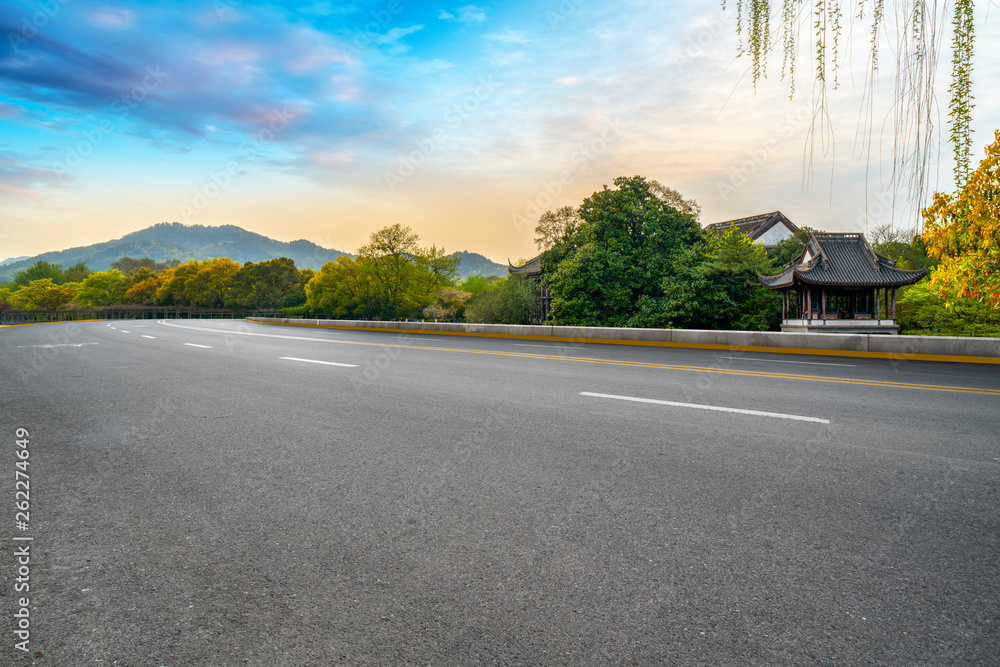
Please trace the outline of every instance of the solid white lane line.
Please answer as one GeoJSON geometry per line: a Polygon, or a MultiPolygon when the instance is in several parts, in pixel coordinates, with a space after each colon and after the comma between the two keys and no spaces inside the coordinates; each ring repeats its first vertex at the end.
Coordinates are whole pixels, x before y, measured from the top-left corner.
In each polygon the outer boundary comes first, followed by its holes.
{"type": "Polygon", "coordinates": [[[335,366],[344,367],[357,367],[359,365],[317,360],[308,359],[291,357],[279,357],[279,359],[311,363],[335,366]]]}
{"type": "Polygon", "coordinates": [[[153,336],[147,335],[142,335],[142,337],[150,339],[154,339],[157,337],[153,336]]]}
{"type": "Polygon", "coordinates": [[[28,345],[16,346],[19,348],[41,348],[45,349],[63,347],[81,347],[85,345],[95,345],[100,344],[97,342],[89,342],[85,343],[73,343],[51,344],[28,345]]]}
{"type": "Polygon", "coordinates": [[[706,405],[685,403],[653,399],[586,392],[580,392],[580,395],[584,396],[613,399],[670,406],[691,408],[734,413],[769,417],[829,424],[829,420],[812,417],[743,409],[706,405]]]}
{"type": "Polygon", "coordinates": [[[210,349],[212,347],[210,346],[197,344],[189,343],[184,343],[184,345],[193,347],[210,349]]]}
{"type": "Polygon", "coordinates": [[[720,358],[748,361],[755,361],[779,363],[789,363],[794,364],[817,365],[832,366],[855,367],[855,364],[845,364],[821,362],[809,362],[769,359],[751,358],[739,357],[725,356],[720,358]]]}

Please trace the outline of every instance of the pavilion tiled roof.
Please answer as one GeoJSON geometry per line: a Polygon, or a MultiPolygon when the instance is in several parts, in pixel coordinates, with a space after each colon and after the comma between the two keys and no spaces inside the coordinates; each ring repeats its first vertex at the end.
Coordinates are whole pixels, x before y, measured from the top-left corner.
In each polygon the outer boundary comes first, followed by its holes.
{"type": "Polygon", "coordinates": [[[793,232],[799,230],[781,211],[774,211],[733,220],[718,222],[707,225],[705,229],[722,233],[731,226],[736,226],[739,231],[755,240],[762,235],[775,224],[783,221],[793,232]]]}
{"type": "Polygon", "coordinates": [[[760,281],[769,288],[778,289],[792,286],[797,281],[813,285],[871,287],[898,287],[916,282],[928,274],[928,269],[910,270],[899,269],[894,261],[874,251],[862,234],[850,233],[814,233],[809,236],[806,246],[811,258],[804,262],[800,259],[785,266],[780,274],[772,276],[759,276],[760,281]]]}
{"type": "Polygon", "coordinates": [[[523,273],[530,277],[537,277],[542,274],[541,261],[541,254],[530,259],[524,264],[522,266],[516,267],[510,264],[508,259],[508,274],[523,273]]]}

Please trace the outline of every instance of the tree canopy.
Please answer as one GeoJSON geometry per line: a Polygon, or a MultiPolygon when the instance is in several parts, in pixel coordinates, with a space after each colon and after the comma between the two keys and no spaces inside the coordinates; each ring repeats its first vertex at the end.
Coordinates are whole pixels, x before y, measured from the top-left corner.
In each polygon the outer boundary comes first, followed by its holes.
{"type": "Polygon", "coordinates": [[[356,260],[343,255],[334,262],[328,262],[305,286],[307,307],[314,312],[325,312],[341,317],[392,319],[418,316],[430,305],[440,306],[439,316],[452,306],[443,303],[448,298],[442,290],[453,286],[458,274],[459,257],[445,254],[445,250],[434,245],[421,249],[418,236],[411,228],[396,224],[374,231],[368,243],[359,248],[356,260]]]}
{"type": "Polygon", "coordinates": [[[935,193],[933,204],[924,210],[925,225],[923,239],[931,256],[940,259],[940,263],[931,274],[929,287],[946,300],[949,294],[955,294],[990,304],[994,309],[1000,306],[1000,129],[994,134],[994,142],[985,149],[986,156],[958,193],[954,195],[935,193]]]}
{"type": "Polygon", "coordinates": [[[640,176],[615,178],[615,189],[604,188],[585,199],[578,209],[582,224],[543,254],[542,262],[552,294],[551,313],[560,323],[573,325],[626,326],[638,302],[644,297],[658,297],[662,279],[673,273],[674,254],[685,246],[698,243],[702,238],[702,230],[693,217],[672,207],[662,199],[652,182],[640,176]]]}

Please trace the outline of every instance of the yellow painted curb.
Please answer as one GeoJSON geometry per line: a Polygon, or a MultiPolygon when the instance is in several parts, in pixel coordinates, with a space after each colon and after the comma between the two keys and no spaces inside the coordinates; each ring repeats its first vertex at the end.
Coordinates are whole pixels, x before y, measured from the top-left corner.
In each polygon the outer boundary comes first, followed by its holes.
{"type": "Polygon", "coordinates": [[[303,327],[412,334],[419,335],[444,335],[563,342],[622,345],[733,351],[863,358],[966,363],[1000,364],[1000,357],[919,354],[802,348],[759,346],[747,346],[701,343],[686,343],[659,341],[639,341],[612,339],[525,335],[513,334],[446,331],[427,331],[381,327],[354,327],[350,326],[284,322],[271,322],[246,317],[246,320],[266,324],[303,327]]]}
{"type": "Polygon", "coordinates": [[[102,319],[72,320],[65,320],[49,322],[35,322],[16,324],[0,325],[0,328],[9,328],[38,325],[51,324],[63,324],[87,322],[97,322],[108,321],[102,318],[102,319]]]}

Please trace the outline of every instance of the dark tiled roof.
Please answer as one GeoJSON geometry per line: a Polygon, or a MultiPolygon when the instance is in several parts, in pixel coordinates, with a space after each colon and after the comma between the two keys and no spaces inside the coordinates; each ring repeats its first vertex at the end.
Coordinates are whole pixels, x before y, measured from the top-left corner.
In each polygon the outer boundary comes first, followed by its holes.
{"type": "Polygon", "coordinates": [[[721,234],[732,225],[736,226],[739,231],[756,240],[775,224],[783,221],[793,232],[798,230],[797,226],[779,211],[771,212],[743,218],[709,224],[705,229],[715,231],[721,234]]]}
{"type": "Polygon", "coordinates": [[[540,276],[542,272],[541,263],[541,255],[539,255],[530,259],[523,265],[519,267],[515,267],[508,262],[508,270],[509,274],[522,273],[530,277],[536,277],[540,276]]]}
{"type": "Polygon", "coordinates": [[[906,270],[897,268],[896,262],[874,251],[862,234],[844,233],[811,233],[806,246],[811,256],[805,263],[800,260],[785,266],[780,274],[773,276],[761,276],[760,280],[767,287],[777,289],[792,286],[796,281],[814,285],[871,287],[897,287],[917,282],[928,273],[928,269],[906,270]]]}

